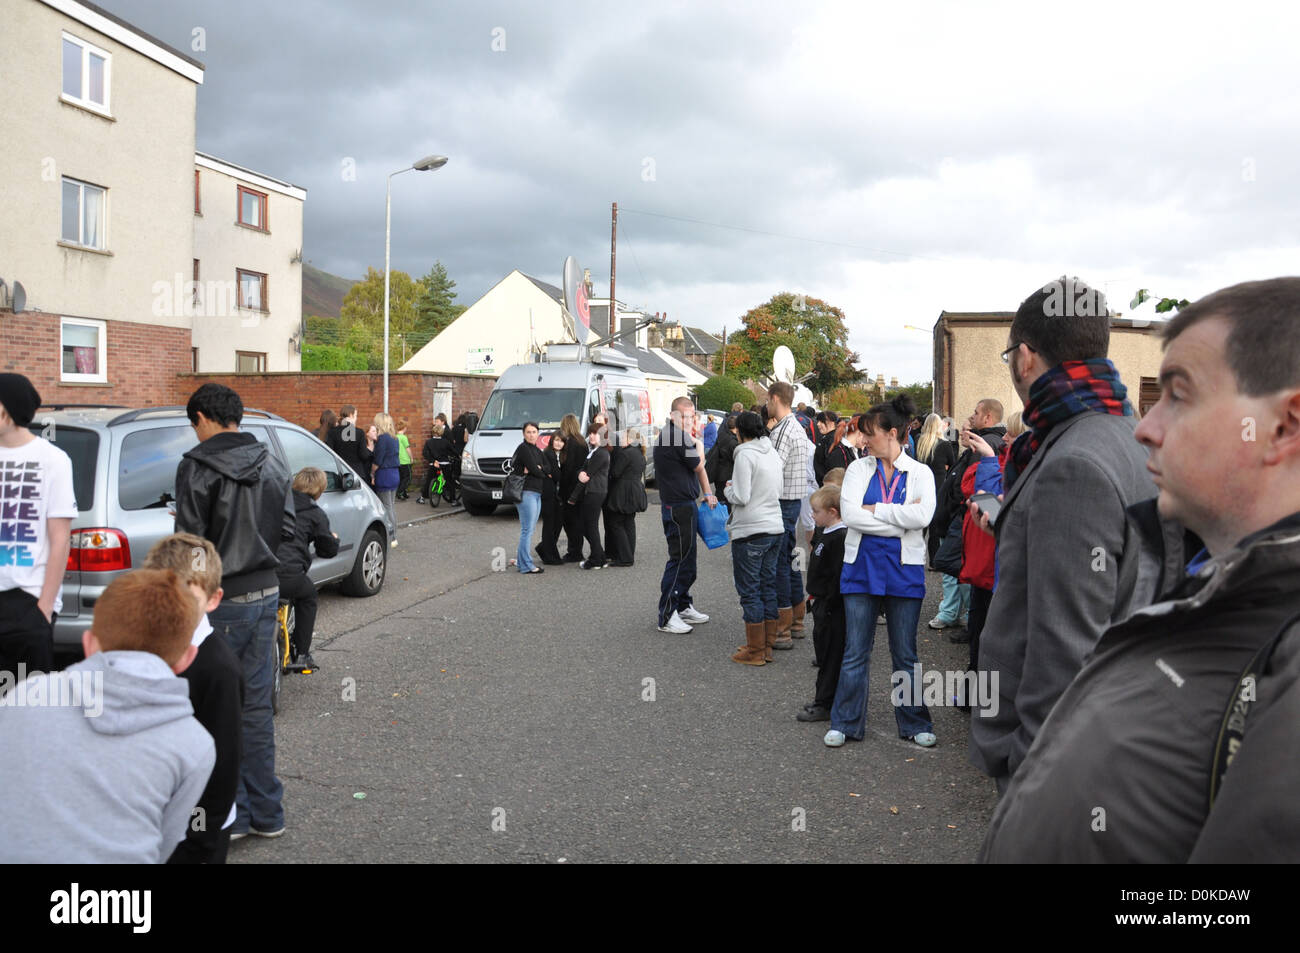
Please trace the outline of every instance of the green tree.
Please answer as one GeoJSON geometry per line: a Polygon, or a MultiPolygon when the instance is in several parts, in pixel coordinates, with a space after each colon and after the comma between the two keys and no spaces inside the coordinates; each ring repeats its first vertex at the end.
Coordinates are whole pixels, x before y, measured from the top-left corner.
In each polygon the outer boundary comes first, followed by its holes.
{"type": "Polygon", "coordinates": [[[794,355],[797,375],[814,374],[806,383],[814,393],[821,394],[841,385],[856,383],[863,375],[855,366],[860,356],[847,347],[848,336],[844,312],[820,299],[789,293],[781,293],[744,315],[742,328],[730,335],[727,344],[727,374],[738,378],[753,377],[771,373],[773,353],[778,346],[786,345],[794,355]]]}
{"type": "MultiPolygon", "coordinates": [[[[381,369],[383,364],[384,300],[384,272],[368,267],[366,277],[351,287],[344,298],[340,316],[344,348],[365,353],[370,370],[381,369]]],[[[390,367],[400,366],[403,348],[398,335],[406,335],[408,340],[415,338],[418,317],[416,306],[421,286],[404,271],[390,271],[389,284],[389,309],[390,367]]]]}
{"type": "Polygon", "coordinates": [[[302,348],[301,361],[301,371],[362,371],[369,370],[367,355],[349,350],[339,345],[306,343],[302,348]]]}
{"type": "Polygon", "coordinates": [[[455,303],[455,292],[456,282],[449,277],[445,267],[440,261],[436,261],[430,271],[418,281],[419,293],[416,303],[417,318],[415,331],[421,336],[422,343],[437,335],[465,311],[465,307],[455,303]]]}
{"type": "MultiPolygon", "coordinates": [[[[1177,299],[1161,297],[1154,308],[1156,313],[1162,314],[1188,307],[1191,303],[1186,299],[1177,299]]],[[[1146,289],[1139,289],[1130,303],[1130,309],[1134,310],[1147,300],[1154,296],[1146,289]]]]}
{"type": "Polygon", "coordinates": [[[719,375],[704,382],[694,389],[699,408],[704,409],[712,408],[725,411],[729,411],[733,403],[739,401],[748,409],[754,402],[754,395],[742,384],[736,378],[719,375]]]}

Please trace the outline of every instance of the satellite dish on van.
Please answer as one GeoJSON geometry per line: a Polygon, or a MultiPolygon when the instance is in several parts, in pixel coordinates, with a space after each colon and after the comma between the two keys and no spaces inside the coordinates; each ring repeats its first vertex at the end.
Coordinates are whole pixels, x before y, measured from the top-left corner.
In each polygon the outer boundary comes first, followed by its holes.
{"type": "Polygon", "coordinates": [[[563,279],[563,303],[562,308],[565,313],[566,330],[571,326],[578,344],[585,345],[591,334],[590,323],[590,313],[582,271],[572,255],[565,259],[562,271],[563,279]]]}
{"type": "Polygon", "coordinates": [[[791,351],[786,345],[780,345],[773,353],[773,375],[775,380],[789,383],[793,382],[795,373],[795,361],[791,351]]]}

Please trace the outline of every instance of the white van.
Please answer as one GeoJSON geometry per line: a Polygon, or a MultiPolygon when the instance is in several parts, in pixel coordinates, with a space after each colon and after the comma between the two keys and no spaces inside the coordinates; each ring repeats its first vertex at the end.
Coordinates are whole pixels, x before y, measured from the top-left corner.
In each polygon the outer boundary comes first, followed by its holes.
{"type": "MultiPolygon", "coordinates": [[[[612,432],[632,427],[640,431],[648,449],[655,439],[647,380],[633,359],[610,349],[594,348],[589,361],[581,359],[581,348],[576,345],[550,345],[539,362],[511,366],[503,371],[489,397],[475,431],[462,454],[460,481],[461,498],[467,513],[478,516],[491,514],[502,500],[506,465],[523,439],[521,430],[526,422],[535,421],[544,435],[559,428],[562,417],[571,413],[578,417],[582,431],[597,413],[605,413],[612,432]]],[[[647,479],[653,478],[653,458],[647,460],[647,479]]]]}

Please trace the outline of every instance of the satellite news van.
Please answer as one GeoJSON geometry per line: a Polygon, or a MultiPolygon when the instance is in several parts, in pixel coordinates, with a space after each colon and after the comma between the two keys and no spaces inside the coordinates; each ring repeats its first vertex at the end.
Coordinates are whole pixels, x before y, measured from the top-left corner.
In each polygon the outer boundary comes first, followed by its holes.
{"type": "Polygon", "coordinates": [[[543,435],[538,444],[545,447],[549,431],[557,430],[565,414],[575,414],[582,432],[597,414],[604,413],[611,433],[631,429],[639,433],[647,452],[646,479],[653,479],[653,459],[650,453],[656,434],[653,424],[648,381],[634,358],[607,347],[587,346],[590,324],[585,292],[572,257],[565,264],[566,311],[577,315],[582,323],[572,322],[579,343],[548,344],[534,362],[510,366],[501,373],[461,457],[460,492],[465,511],[474,516],[490,515],[502,501],[508,465],[523,438],[522,429],[526,422],[536,422],[543,435]]]}

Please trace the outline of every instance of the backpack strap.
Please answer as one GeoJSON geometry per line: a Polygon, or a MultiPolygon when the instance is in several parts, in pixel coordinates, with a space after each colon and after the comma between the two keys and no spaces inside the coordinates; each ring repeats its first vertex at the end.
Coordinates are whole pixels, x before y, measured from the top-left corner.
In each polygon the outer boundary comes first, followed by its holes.
{"type": "Polygon", "coordinates": [[[1234,756],[1240,747],[1245,733],[1247,718],[1257,699],[1257,685],[1277,646],[1288,632],[1300,619],[1300,612],[1288,618],[1274,636],[1260,648],[1243,670],[1237,681],[1223,716],[1213,752],[1208,793],[1207,813],[1212,808],[1234,756]]]}

